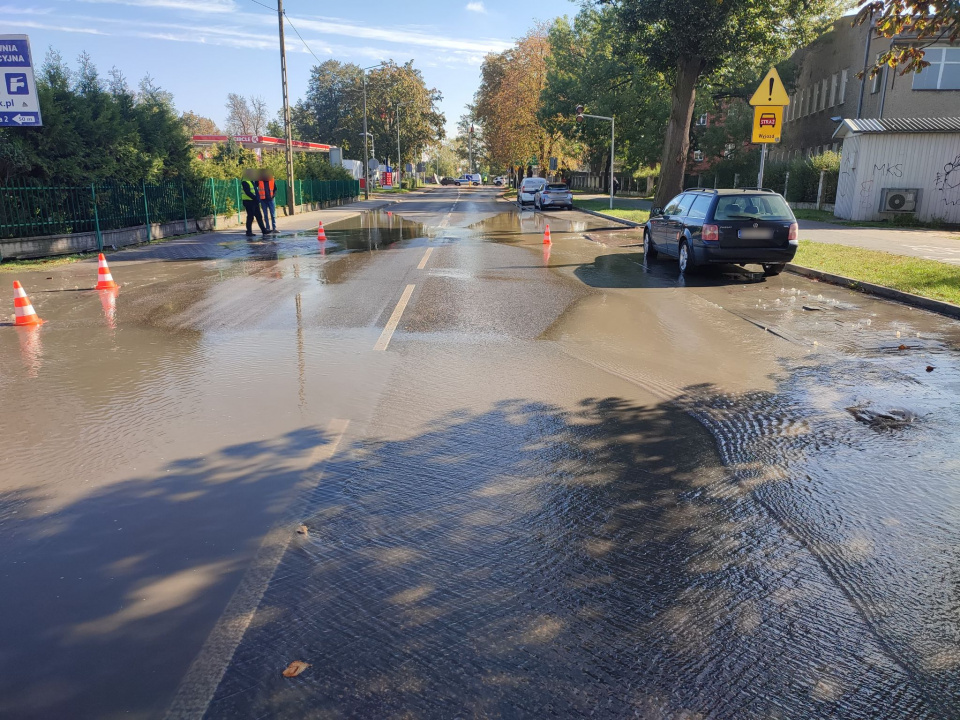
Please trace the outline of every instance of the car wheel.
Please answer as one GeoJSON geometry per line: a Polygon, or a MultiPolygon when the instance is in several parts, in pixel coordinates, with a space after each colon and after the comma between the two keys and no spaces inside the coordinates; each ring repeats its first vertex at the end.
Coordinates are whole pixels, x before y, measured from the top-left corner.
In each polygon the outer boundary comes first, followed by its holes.
{"type": "Polygon", "coordinates": [[[644,231],[643,244],[644,260],[655,260],[658,256],[658,252],[653,245],[652,241],[648,232],[644,231]]]}
{"type": "Polygon", "coordinates": [[[679,246],[678,259],[680,273],[685,274],[693,271],[695,266],[693,260],[692,254],[690,250],[689,245],[685,239],[679,246]]]}
{"type": "Polygon", "coordinates": [[[764,264],[762,265],[765,276],[770,277],[779,275],[783,271],[785,267],[785,263],[773,263],[771,264],[764,264]]]}

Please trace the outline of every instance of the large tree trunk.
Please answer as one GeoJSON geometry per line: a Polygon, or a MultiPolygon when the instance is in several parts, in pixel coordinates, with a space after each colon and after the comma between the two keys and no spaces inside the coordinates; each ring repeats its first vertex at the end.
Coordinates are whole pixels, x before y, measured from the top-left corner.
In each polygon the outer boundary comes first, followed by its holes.
{"type": "Polygon", "coordinates": [[[662,159],[660,177],[653,204],[658,207],[664,207],[670,199],[682,191],[689,147],[689,137],[695,101],[695,86],[702,70],[702,58],[694,57],[682,57],[678,63],[672,98],[671,113],[666,134],[662,159]]]}

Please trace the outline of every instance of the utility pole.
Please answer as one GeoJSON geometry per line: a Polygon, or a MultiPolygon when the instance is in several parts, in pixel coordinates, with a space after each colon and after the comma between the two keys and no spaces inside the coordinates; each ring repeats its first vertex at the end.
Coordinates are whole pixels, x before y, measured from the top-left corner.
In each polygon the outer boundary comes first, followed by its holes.
{"type": "Polygon", "coordinates": [[[285,154],[287,174],[287,210],[290,215],[295,214],[294,179],[291,118],[287,79],[287,72],[285,52],[283,0],[278,0],[279,35],[282,79],[282,87],[285,130],[285,154]]]}
{"type": "Polygon", "coordinates": [[[615,119],[612,115],[611,117],[593,115],[584,113],[584,106],[579,104],[576,108],[576,121],[580,123],[584,122],[584,118],[591,118],[611,121],[610,164],[610,176],[609,191],[610,198],[609,200],[610,208],[612,211],[614,204],[614,183],[615,179],[614,172],[615,144],[615,119]]]}
{"type": "Polygon", "coordinates": [[[368,128],[367,121],[367,78],[366,71],[366,67],[363,71],[363,123],[364,145],[364,199],[368,201],[370,196],[369,187],[370,183],[369,162],[368,128]]]}
{"type": "Polygon", "coordinates": [[[469,170],[471,174],[474,172],[473,154],[472,145],[474,130],[474,126],[475,125],[471,124],[468,137],[469,170]]]}

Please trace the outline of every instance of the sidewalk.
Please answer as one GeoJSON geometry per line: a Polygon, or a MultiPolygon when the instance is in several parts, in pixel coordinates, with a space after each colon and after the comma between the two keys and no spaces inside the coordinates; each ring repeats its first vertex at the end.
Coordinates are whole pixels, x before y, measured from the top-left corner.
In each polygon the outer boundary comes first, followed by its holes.
{"type": "Polygon", "coordinates": [[[847,226],[815,221],[799,220],[800,239],[823,243],[843,245],[960,265],[960,233],[954,232],[923,229],[908,229],[847,226]]]}
{"type": "Polygon", "coordinates": [[[268,246],[274,238],[282,240],[293,233],[316,228],[319,221],[329,224],[372,210],[383,208],[394,203],[397,199],[381,197],[299,214],[292,216],[284,216],[278,213],[277,220],[278,235],[262,239],[254,222],[255,242],[247,243],[244,225],[136,246],[110,253],[110,262],[128,262],[154,260],[195,260],[227,258],[238,254],[249,255],[248,247],[268,246]]]}

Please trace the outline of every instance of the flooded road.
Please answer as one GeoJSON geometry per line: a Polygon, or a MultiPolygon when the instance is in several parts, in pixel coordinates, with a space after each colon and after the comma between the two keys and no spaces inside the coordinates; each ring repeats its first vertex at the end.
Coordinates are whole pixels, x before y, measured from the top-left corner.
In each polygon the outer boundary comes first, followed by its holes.
{"type": "Polygon", "coordinates": [[[489,190],[443,189],[328,225],[325,244],[307,223],[272,242],[248,244],[238,235],[153,245],[108,256],[119,294],[92,292],[91,262],[17,275],[46,324],[35,330],[0,326],[0,393],[6,411],[0,465],[0,717],[333,717],[960,718],[960,406],[960,323],[790,275],[767,279],[734,268],[681,279],[670,261],[644,262],[641,248],[602,243],[614,234],[602,220],[577,213],[519,213],[489,190]],[[295,659],[311,664],[298,678],[280,676],[295,659]],[[546,221],[554,243],[541,242],[546,221]]]}

